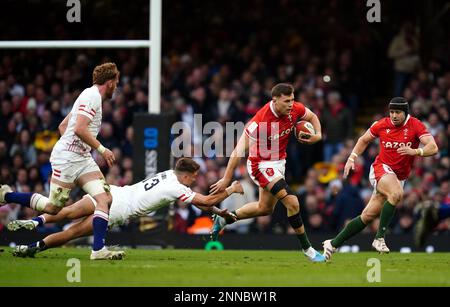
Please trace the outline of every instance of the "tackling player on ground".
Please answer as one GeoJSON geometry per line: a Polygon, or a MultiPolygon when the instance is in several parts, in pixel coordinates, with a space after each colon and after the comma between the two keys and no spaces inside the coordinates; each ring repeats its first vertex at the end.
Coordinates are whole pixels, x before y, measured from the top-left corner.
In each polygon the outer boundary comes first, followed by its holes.
{"type": "MultiPolygon", "coordinates": [[[[234,193],[243,193],[243,189],[238,181],[233,182],[226,190],[217,194],[205,196],[194,192],[189,188],[195,181],[200,167],[195,161],[189,158],[181,158],[177,162],[174,170],[167,170],[133,185],[121,187],[111,186],[111,192],[113,199],[110,211],[109,227],[121,225],[133,217],[145,216],[178,200],[186,204],[193,204],[203,210],[229,218],[233,218],[226,209],[221,210],[213,206],[234,193]]],[[[18,245],[12,255],[22,257],[33,257],[38,252],[62,245],[73,239],[91,234],[93,230],[92,225],[93,215],[98,204],[94,198],[88,194],[74,204],[63,209],[56,215],[45,214],[31,220],[20,220],[11,222],[7,226],[9,230],[14,231],[21,229],[33,230],[39,225],[56,222],[66,219],[72,219],[85,218],[81,221],[76,223],[65,230],[48,236],[42,240],[28,245],[18,245]]],[[[108,259],[122,259],[122,255],[108,259]]]]}
{"type": "Polygon", "coordinates": [[[368,145],[378,137],[380,141],[380,152],[371,166],[369,178],[374,190],[370,200],[361,215],[350,221],[342,231],[333,239],[324,241],[323,245],[325,257],[330,260],[333,253],[347,240],[360,232],[377,217],[380,216],[380,224],[372,245],[379,253],[388,253],[389,249],[385,242],[385,233],[395,211],[395,206],[401,202],[403,195],[403,186],[410,173],[415,156],[425,157],[434,155],[439,151],[434,139],[420,120],[409,115],[409,104],[403,97],[394,97],[389,104],[389,116],[374,123],[358,140],[344,168],[344,180],[348,176],[350,171],[354,169],[355,159],[364,152],[368,145]],[[419,148],[420,143],[423,147],[419,148]]]}
{"type": "MultiPolygon", "coordinates": [[[[294,128],[295,123],[301,119],[311,122],[316,132],[316,135],[305,135],[306,139],[301,142],[312,144],[321,140],[321,126],[318,117],[301,103],[294,101],[294,88],[288,84],[277,84],[272,90],[272,100],[259,110],[246,126],[245,130],[231,155],[223,178],[211,186],[211,192],[216,193],[224,190],[232,180],[233,174],[241,158],[248,154],[247,169],[250,176],[259,188],[259,201],[246,204],[242,207],[233,212],[238,220],[272,214],[277,201],[281,201],[287,209],[288,221],[296,233],[304,253],[311,261],[322,262],[326,259],[310,245],[301,217],[298,198],[290,189],[284,178],[285,168],[286,149],[290,135],[294,128]]],[[[215,219],[211,234],[212,240],[217,240],[219,233],[227,224],[235,221],[218,216],[215,219]]]]}

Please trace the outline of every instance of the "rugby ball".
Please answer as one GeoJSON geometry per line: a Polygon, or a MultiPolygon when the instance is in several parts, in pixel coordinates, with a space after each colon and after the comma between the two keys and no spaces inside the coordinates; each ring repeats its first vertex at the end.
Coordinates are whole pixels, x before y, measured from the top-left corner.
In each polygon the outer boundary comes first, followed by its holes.
{"type": "Polygon", "coordinates": [[[315,130],[313,126],[310,122],[304,121],[300,121],[295,124],[294,129],[295,135],[297,139],[309,139],[311,135],[313,135],[315,134],[315,130]]]}

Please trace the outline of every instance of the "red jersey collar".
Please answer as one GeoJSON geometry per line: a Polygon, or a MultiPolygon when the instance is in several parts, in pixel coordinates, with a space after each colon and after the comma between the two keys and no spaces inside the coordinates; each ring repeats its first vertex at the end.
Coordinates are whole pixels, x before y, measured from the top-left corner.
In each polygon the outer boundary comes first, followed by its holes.
{"type": "Polygon", "coordinates": [[[278,114],[276,112],[273,104],[273,100],[271,100],[270,103],[270,109],[274,115],[275,117],[279,118],[278,114]]]}

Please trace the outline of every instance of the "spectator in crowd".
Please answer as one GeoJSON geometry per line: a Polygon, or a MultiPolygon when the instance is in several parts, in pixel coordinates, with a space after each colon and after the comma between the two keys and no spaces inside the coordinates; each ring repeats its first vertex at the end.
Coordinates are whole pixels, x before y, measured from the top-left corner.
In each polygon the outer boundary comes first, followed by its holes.
{"type": "Polygon", "coordinates": [[[410,22],[405,22],[402,26],[398,34],[394,37],[389,46],[388,57],[394,60],[395,79],[394,90],[394,96],[401,96],[404,88],[412,74],[416,71],[420,64],[419,51],[419,39],[413,24],[410,22]]]}
{"type": "Polygon", "coordinates": [[[10,156],[14,156],[18,152],[24,159],[26,167],[30,167],[35,165],[37,160],[37,154],[36,149],[31,142],[31,136],[29,130],[23,129],[18,136],[18,140],[11,147],[10,152],[10,156]]]}
{"type": "Polygon", "coordinates": [[[343,148],[345,139],[352,137],[353,131],[353,123],[352,115],[349,110],[343,103],[338,92],[330,92],[327,97],[328,107],[324,111],[321,119],[323,124],[323,128],[325,132],[324,145],[324,161],[331,161],[333,155],[339,152],[343,148]]]}

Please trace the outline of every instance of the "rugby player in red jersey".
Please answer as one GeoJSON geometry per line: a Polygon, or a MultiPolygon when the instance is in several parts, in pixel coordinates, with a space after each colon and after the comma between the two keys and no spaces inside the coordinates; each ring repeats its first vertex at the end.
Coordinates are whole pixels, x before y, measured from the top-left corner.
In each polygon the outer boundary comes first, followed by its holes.
{"type": "MultiPolygon", "coordinates": [[[[272,100],[259,110],[246,126],[245,130],[231,155],[223,178],[211,186],[211,192],[216,193],[225,189],[232,180],[234,171],[238,165],[241,158],[248,154],[247,167],[248,172],[253,181],[259,186],[259,201],[248,203],[234,212],[238,220],[272,214],[277,201],[281,201],[287,209],[288,220],[298,237],[304,254],[313,262],[324,262],[325,258],[310,245],[300,214],[298,198],[290,189],[284,178],[286,158],[286,148],[295,123],[301,119],[311,122],[315,130],[316,134],[302,134],[301,143],[312,144],[321,140],[321,126],[318,117],[301,103],[294,101],[294,88],[289,84],[280,83],[274,86],[272,90],[272,100]]],[[[234,222],[232,219],[226,220],[220,216],[216,216],[211,233],[212,240],[217,240],[219,232],[224,228],[226,224],[234,222]]]]}
{"type": "Polygon", "coordinates": [[[379,138],[380,152],[371,167],[369,178],[374,190],[370,200],[361,215],[350,221],[342,231],[333,239],[324,241],[324,254],[328,261],[337,248],[341,246],[346,240],[360,232],[377,217],[380,216],[380,224],[372,245],[379,253],[388,253],[389,249],[385,242],[385,233],[395,211],[395,206],[401,202],[403,195],[403,186],[410,173],[415,156],[425,157],[434,155],[439,151],[434,139],[420,120],[409,115],[409,104],[403,97],[394,97],[389,104],[389,116],[376,122],[360,137],[346,163],[343,176],[346,179],[350,171],[354,169],[355,159],[364,152],[368,145],[377,138],[379,138]],[[419,147],[420,143],[424,147],[419,147]]]}

